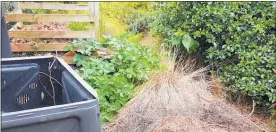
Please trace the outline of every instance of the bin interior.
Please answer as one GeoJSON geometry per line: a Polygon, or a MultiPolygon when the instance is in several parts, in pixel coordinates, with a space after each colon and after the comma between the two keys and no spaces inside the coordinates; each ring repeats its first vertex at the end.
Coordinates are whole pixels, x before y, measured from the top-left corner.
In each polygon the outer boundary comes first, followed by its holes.
{"type": "Polygon", "coordinates": [[[44,107],[71,103],[88,100],[95,99],[95,97],[85,89],[81,83],[77,81],[73,75],[55,58],[51,56],[51,58],[34,59],[12,60],[6,61],[2,61],[1,75],[1,97],[2,95],[1,103],[2,113],[12,112],[24,110],[44,107]]]}

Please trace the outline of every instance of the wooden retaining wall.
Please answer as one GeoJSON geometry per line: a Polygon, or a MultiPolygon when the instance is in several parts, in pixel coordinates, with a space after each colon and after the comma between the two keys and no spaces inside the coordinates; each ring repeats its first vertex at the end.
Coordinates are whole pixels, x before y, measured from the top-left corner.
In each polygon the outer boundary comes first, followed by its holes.
{"type": "MultiPolygon", "coordinates": [[[[47,3],[39,3],[23,2],[19,2],[19,10],[13,13],[6,16],[6,22],[17,22],[16,26],[8,31],[9,38],[39,38],[37,39],[44,38],[65,38],[63,39],[70,38],[92,38],[98,40],[99,38],[99,2],[89,2],[85,5],[75,4],[69,4],[47,3]],[[93,28],[92,26],[89,31],[17,31],[16,27],[23,26],[23,22],[88,22],[93,23],[93,28]],[[62,10],[88,10],[89,14],[86,15],[76,14],[71,15],[67,14],[28,14],[22,13],[22,9],[39,9],[62,10]]],[[[53,51],[64,51],[65,47],[72,44],[70,43],[52,43],[44,44],[36,43],[35,45],[31,44],[15,43],[17,44],[11,43],[12,52],[30,52],[53,51]]],[[[66,56],[62,56],[67,63],[72,64],[73,62],[71,57],[66,56]]]]}

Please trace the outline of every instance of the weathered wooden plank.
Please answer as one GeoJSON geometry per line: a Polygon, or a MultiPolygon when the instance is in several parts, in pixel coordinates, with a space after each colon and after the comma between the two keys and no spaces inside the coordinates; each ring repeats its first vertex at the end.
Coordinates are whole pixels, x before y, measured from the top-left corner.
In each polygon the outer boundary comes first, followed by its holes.
{"type": "MultiPolygon", "coordinates": [[[[95,2],[88,2],[89,12],[90,15],[93,16],[94,16],[95,12],[95,2]]],[[[89,30],[93,30],[93,29],[95,25],[90,24],[89,30]]],[[[94,34],[97,32],[94,32],[91,37],[94,39],[96,39],[96,35],[94,34]]],[[[96,18],[96,17],[95,16],[95,18],[96,18]]]]}
{"type": "MultiPolygon", "coordinates": [[[[20,4],[18,4],[18,11],[17,9],[16,14],[22,14],[23,12],[20,4]]],[[[15,26],[22,27],[23,27],[23,22],[22,21],[18,21],[17,25],[18,23],[18,25],[15,26]]]]}
{"type": "Polygon", "coordinates": [[[94,8],[95,14],[94,13],[95,19],[94,17],[95,29],[95,34],[96,40],[99,40],[100,38],[100,17],[99,10],[100,12],[99,6],[99,2],[95,2],[94,4],[94,8]]]}
{"type": "Polygon", "coordinates": [[[11,14],[5,17],[7,22],[94,22],[94,16],[90,15],[80,14],[76,15],[60,14],[11,14]]]}
{"type": "Polygon", "coordinates": [[[93,32],[91,31],[9,31],[8,34],[10,38],[91,38],[91,36],[93,32]]]}
{"type": "Polygon", "coordinates": [[[65,4],[49,3],[32,3],[24,2],[20,2],[20,5],[22,9],[53,9],[68,10],[88,10],[88,6],[87,5],[83,5],[82,3],[82,5],[78,4],[79,5],[73,4],[65,4]]]}
{"type": "Polygon", "coordinates": [[[40,43],[34,44],[13,44],[12,42],[11,46],[12,52],[28,52],[45,51],[65,51],[65,46],[68,46],[72,44],[68,43],[54,43],[44,44],[40,43]]]}

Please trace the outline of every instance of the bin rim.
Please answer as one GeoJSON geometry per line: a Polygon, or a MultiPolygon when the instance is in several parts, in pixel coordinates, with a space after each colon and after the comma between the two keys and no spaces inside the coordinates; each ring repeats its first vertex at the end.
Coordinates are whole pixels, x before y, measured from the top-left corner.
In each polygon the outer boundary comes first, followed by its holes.
{"type": "MultiPolygon", "coordinates": [[[[79,109],[81,109],[87,106],[87,105],[91,105],[91,107],[95,105],[97,105],[92,102],[94,102],[98,99],[92,99],[94,100],[89,100],[77,102],[67,104],[55,105],[50,106],[46,107],[37,108],[33,109],[30,109],[18,111],[3,113],[2,114],[2,119],[5,116],[10,116],[19,115],[27,113],[33,113],[38,112],[44,110],[44,111],[47,110],[57,109],[70,108],[73,106],[81,106],[76,108],[79,109]],[[93,103],[91,104],[87,104],[89,103],[93,103]]],[[[55,111],[55,113],[58,113],[63,111],[55,111]]],[[[48,114],[43,114],[46,115],[48,114]]],[[[2,121],[4,122],[3,119],[2,121]]]]}
{"type": "Polygon", "coordinates": [[[33,56],[29,57],[20,57],[6,58],[2,58],[1,61],[6,61],[23,60],[27,60],[38,59],[55,58],[59,61],[70,74],[72,74],[75,79],[80,82],[83,87],[97,99],[98,99],[98,95],[95,89],[94,89],[85,81],[67,64],[64,60],[58,57],[54,56],[33,56]]]}

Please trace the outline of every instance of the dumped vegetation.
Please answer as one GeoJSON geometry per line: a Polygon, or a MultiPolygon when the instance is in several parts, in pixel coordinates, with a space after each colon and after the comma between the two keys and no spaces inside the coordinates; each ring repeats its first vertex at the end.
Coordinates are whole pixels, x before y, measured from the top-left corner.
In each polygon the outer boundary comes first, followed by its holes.
{"type": "Polygon", "coordinates": [[[139,132],[180,131],[200,131],[204,132],[213,131],[211,132],[234,131],[269,131],[261,126],[260,126],[253,122],[247,117],[241,114],[221,99],[213,95],[212,83],[211,83],[210,78],[205,72],[209,68],[203,68],[198,70],[194,70],[193,65],[190,61],[186,61],[184,65],[164,71],[162,71],[153,76],[149,82],[145,85],[139,94],[123,107],[114,121],[102,126],[102,132],[109,132],[117,131],[124,132],[139,132]]]}

